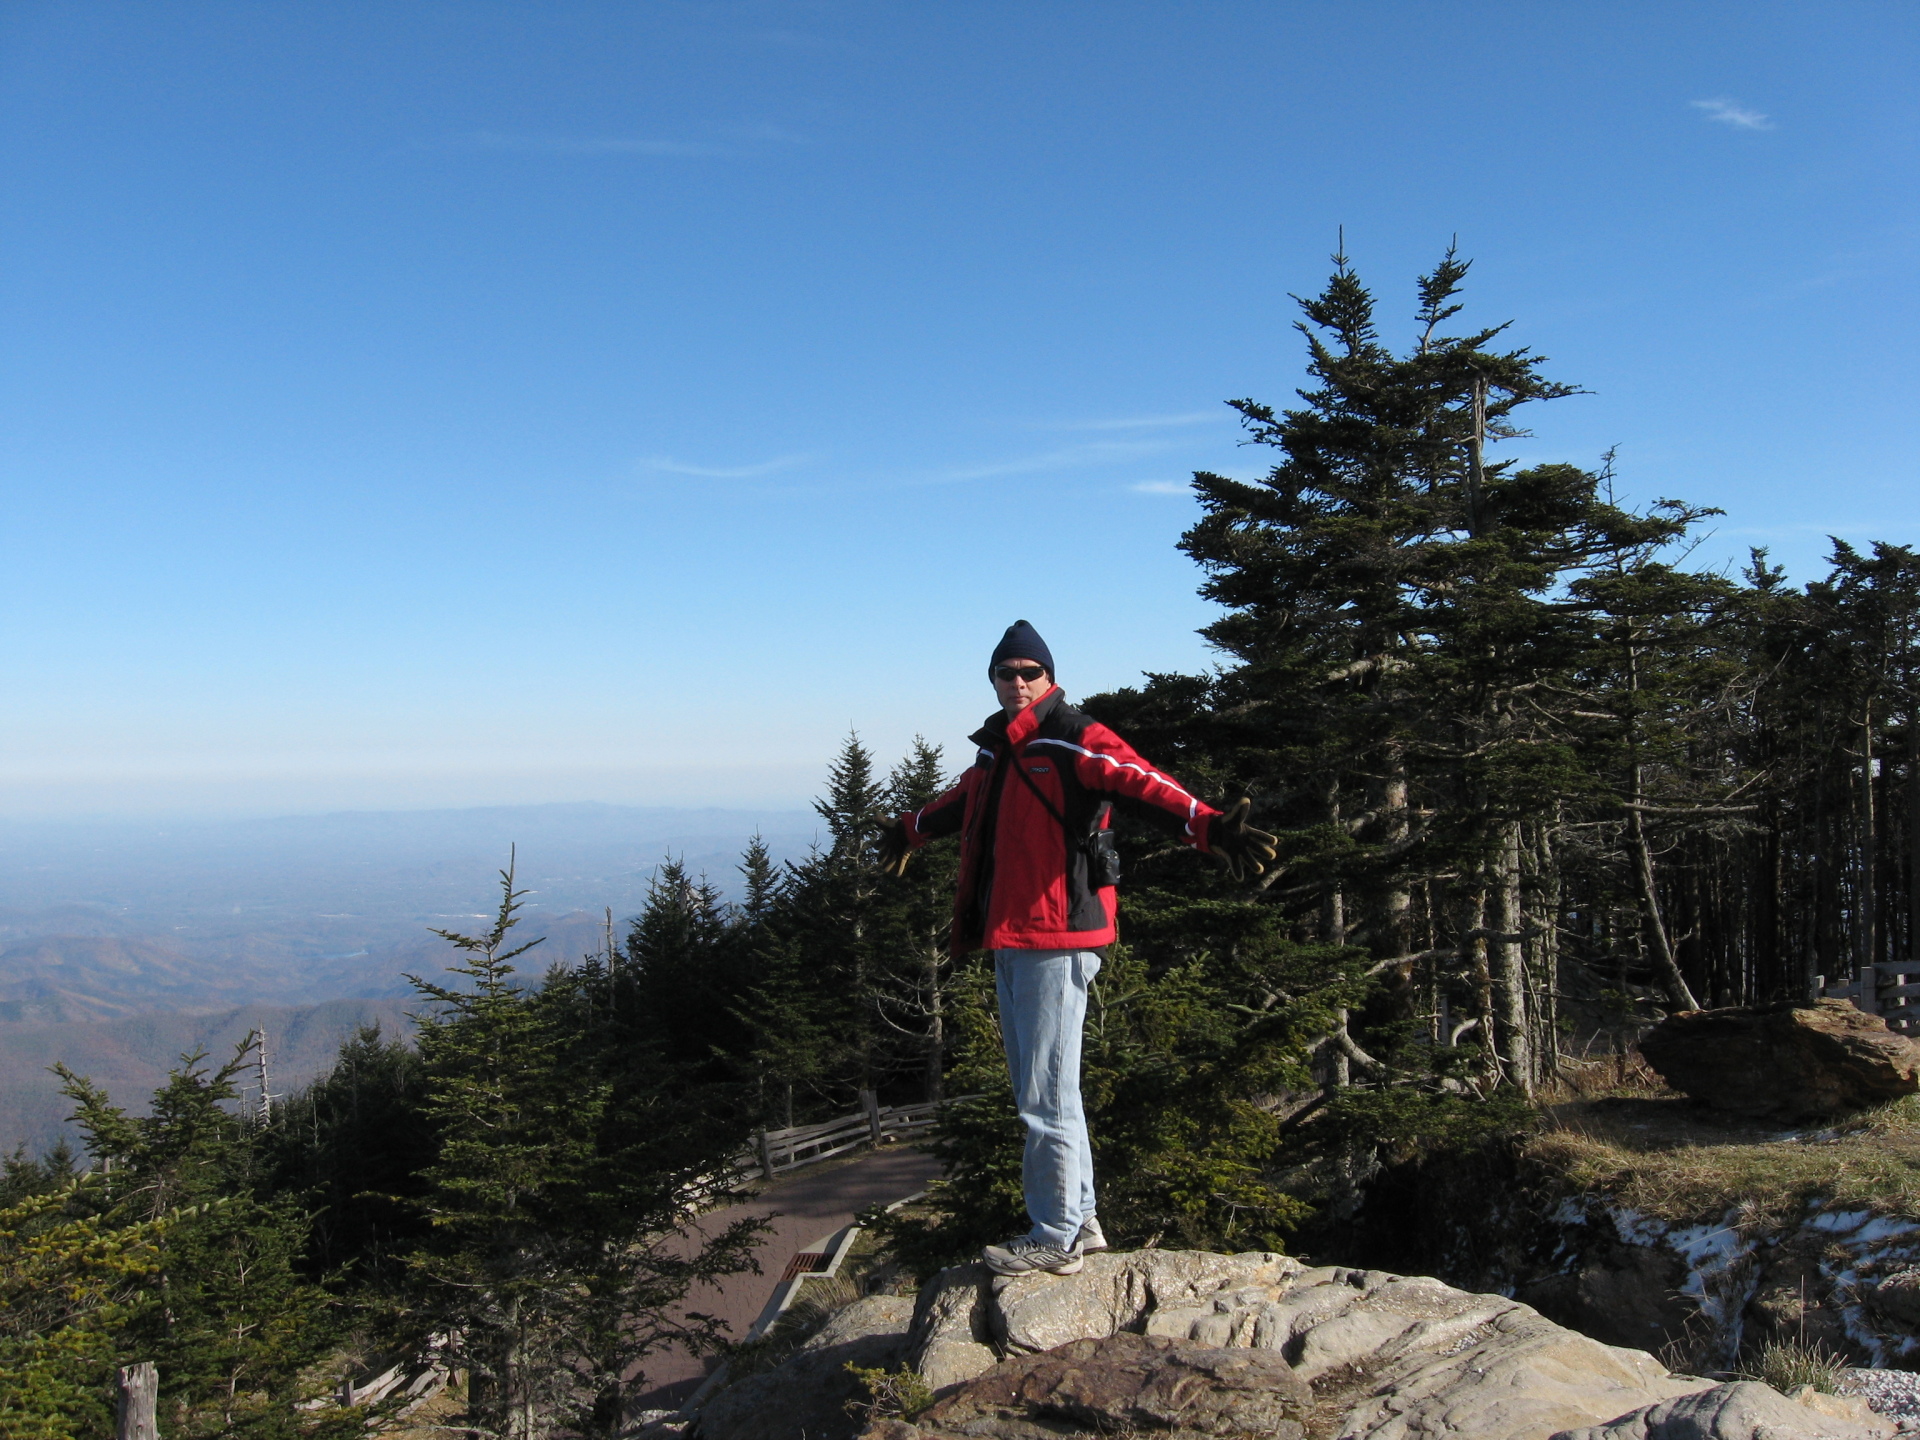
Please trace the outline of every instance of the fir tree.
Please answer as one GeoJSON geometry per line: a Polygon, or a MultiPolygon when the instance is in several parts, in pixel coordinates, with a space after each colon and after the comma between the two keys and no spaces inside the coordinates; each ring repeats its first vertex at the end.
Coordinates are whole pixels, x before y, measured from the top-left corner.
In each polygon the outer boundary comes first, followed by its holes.
{"type": "Polygon", "coordinates": [[[288,1436],[312,1430],[316,1418],[294,1408],[318,1386],[306,1372],[329,1350],[337,1333],[327,1294],[300,1274],[309,1218],[294,1198],[264,1196],[251,1123],[231,1113],[240,1073],[254,1042],[250,1035],[225,1064],[209,1071],[202,1053],[187,1055],[154,1096],[149,1116],[131,1117],[88,1080],[56,1065],[103,1180],[94,1195],[103,1224],[117,1228],[166,1222],[157,1233],[155,1274],[121,1328],[120,1345],[135,1358],[156,1362],[167,1381],[162,1421],[176,1435],[288,1436]]]}
{"type": "MultiPolygon", "coordinates": [[[[900,1061],[880,1067],[890,1074],[902,1070],[916,1075],[919,1098],[935,1102],[942,1098],[948,1045],[947,1022],[952,900],[958,856],[954,845],[927,846],[902,876],[883,878],[876,928],[876,957],[872,975],[871,1002],[882,1032],[901,1042],[876,1047],[901,1053],[900,1061]]],[[[941,749],[917,735],[910,751],[887,776],[884,792],[885,810],[895,815],[924,806],[948,788],[941,749]]]]}
{"type": "MultiPolygon", "coordinates": [[[[486,1435],[525,1440],[557,1423],[591,1434],[614,1434],[625,1422],[625,1400],[646,1354],[672,1341],[698,1350],[716,1344],[724,1325],[682,1305],[692,1289],[751,1266],[758,1221],[743,1221],[702,1242],[684,1233],[744,1136],[722,1115],[702,1110],[702,1093],[664,1053],[660,1031],[636,1013],[636,993],[604,964],[554,970],[536,991],[519,985],[513,962],[540,942],[510,944],[523,898],[507,869],[493,926],[481,937],[440,932],[464,957],[448,970],[464,984],[413,983],[440,1008],[421,1018],[420,1049],[437,1149],[421,1208],[432,1223],[431,1240],[411,1257],[428,1323],[454,1339],[457,1357],[471,1372],[469,1423],[486,1435]]],[[[700,931],[705,904],[695,895],[689,933],[700,931]]]]}
{"type": "Polygon", "coordinates": [[[298,1196],[313,1212],[313,1229],[306,1261],[308,1274],[344,1291],[368,1284],[388,1286],[399,1278],[401,1258],[424,1237],[417,1203],[423,1194],[422,1172],[434,1159],[434,1135],[424,1111],[424,1081],[419,1054],[409,1045],[386,1037],[376,1025],[361,1028],[341,1046],[331,1071],[276,1105],[270,1127],[261,1138],[267,1182],[275,1192],[298,1196]]]}
{"type": "Polygon", "coordinates": [[[104,1177],[92,1176],[53,1188],[36,1188],[0,1207],[0,1434],[25,1440],[71,1440],[108,1433],[112,1425],[108,1379],[124,1348],[121,1334],[140,1305],[141,1287],[160,1270],[159,1243],[174,1217],[116,1225],[97,1201],[104,1177]]]}

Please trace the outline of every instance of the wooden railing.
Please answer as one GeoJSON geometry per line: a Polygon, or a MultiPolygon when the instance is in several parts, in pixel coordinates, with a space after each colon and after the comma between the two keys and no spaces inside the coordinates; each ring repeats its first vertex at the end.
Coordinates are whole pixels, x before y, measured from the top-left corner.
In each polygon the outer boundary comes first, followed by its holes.
{"type": "Polygon", "coordinates": [[[1824,984],[1824,977],[1816,977],[1816,993],[1829,997],[1851,1000],[1860,1010],[1881,1016],[1889,1028],[1906,1035],[1920,1034],[1920,961],[1884,963],[1865,967],[1854,980],[1831,985],[1824,984]]]}
{"type": "MultiPolygon", "coordinates": [[[[752,1147],[735,1157],[734,1168],[742,1175],[757,1173],[770,1180],[785,1172],[828,1159],[866,1145],[878,1146],[886,1141],[929,1131],[935,1123],[937,1108],[948,1101],[926,1102],[902,1106],[880,1106],[873,1092],[861,1091],[862,1109],[855,1113],[812,1124],[759,1132],[752,1147]]],[[[967,1095],[953,1100],[977,1098],[967,1095]]]]}

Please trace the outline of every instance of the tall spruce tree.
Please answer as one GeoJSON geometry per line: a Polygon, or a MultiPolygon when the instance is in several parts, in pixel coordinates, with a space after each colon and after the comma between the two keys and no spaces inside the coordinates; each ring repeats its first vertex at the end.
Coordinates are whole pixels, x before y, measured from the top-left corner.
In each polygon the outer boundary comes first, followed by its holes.
{"type": "Polygon", "coordinates": [[[782,909],[782,924],[813,970],[814,983],[824,1002],[818,1013],[834,1053],[827,1085],[838,1108],[852,1104],[858,1090],[872,1090],[885,1071],[885,1047],[873,1000],[880,960],[878,927],[885,904],[882,880],[872,864],[873,843],[885,793],[871,754],[855,734],[849,736],[829,766],[826,792],[814,806],[827,828],[827,844],[792,866],[782,909]]]}
{"type": "Polygon", "coordinates": [[[203,1052],[186,1056],[152,1098],[150,1115],[132,1116],[88,1080],[56,1065],[102,1182],[82,1192],[107,1228],[154,1226],[154,1275],[123,1321],[118,1340],[123,1355],[156,1363],[166,1381],[160,1420],[171,1435],[283,1437],[312,1431],[316,1417],[294,1407],[316,1395],[311,1369],[338,1336],[330,1297],[300,1273],[309,1217],[294,1196],[267,1197],[252,1122],[233,1113],[239,1075],[254,1043],[250,1036],[225,1064],[209,1069],[203,1052]]]}
{"type": "Polygon", "coordinates": [[[1413,346],[1397,355],[1379,339],[1373,298],[1339,255],[1325,291],[1302,304],[1311,385],[1295,410],[1236,400],[1251,441],[1283,452],[1263,483],[1196,475],[1204,517],[1180,542],[1209,575],[1202,592],[1229,611],[1203,633],[1236,661],[1200,696],[1185,687],[1221,769],[1244,777],[1288,843],[1264,887],[1328,943],[1365,945],[1404,1015],[1425,1012],[1430,1041],[1443,1049],[1465,1035],[1476,1042],[1488,1077],[1529,1088],[1550,1062],[1555,962],[1540,908],[1551,881],[1554,807],[1594,784],[1577,746],[1575,676],[1590,654],[1587,603],[1568,588],[1648,535],[1672,538],[1699,512],[1636,517],[1609,502],[1594,471],[1489,458],[1489,445],[1518,436],[1519,407],[1576,392],[1542,375],[1540,356],[1492,347],[1503,325],[1446,334],[1468,266],[1451,252],[1419,282],[1413,346]]]}
{"type": "MultiPolygon", "coordinates": [[[[924,851],[903,875],[882,879],[871,992],[875,1016],[881,1028],[881,1050],[897,1058],[880,1067],[884,1078],[911,1076],[919,1098],[930,1101],[942,1099],[948,1046],[951,912],[958,848],[942,844],[924,851]]],[[[884,810],[899,814],[927,804],[948,788],[941,749],[917,736],[908,754],[889,772],[884,789],[884,810]]]]}
{"type": "Polygon", "coordinates": [[[820,986],[818,967],[793,933],[788,912],[788,878],[774,865],[764,841],[757,835],[746,850],[741,867],[746,896],[732,918],[729,938],[746,984],[735,1013],[747,1038],[746,1061],[753,1078],[754,1103],[762,1125],[768,1128],[792,1127],[796,1122],[796,1103],[824,1098],[832,1068],[833,1005],[820,986]]]}
{"type": "Polygon", "coordinates": [[[271,1121],[259,1138],[265,1182],[273,1192],[295,1196],[312,1210],[313,1225],[305,1260],[306,1273],[337,1291],[394,1284],[401,1274],[403,1257],[424,1237],[418,1203],[423,1193],[422,1171],[433,1161],[435,1136],[424,1111],[424,1077],[417,1051],[373,1025],[362,1027],[342,1044],[330,1072],[275,1104],[271,1121]]]}
{"type": "MultiPolygon", "coordinates": [[[[441,932],[463,959],[447,968],[458,983],[412,982],[439,1008],[421,1017],[419,1043],[438,1155],[425,1173],[431,1240],[412,1256],[424,1321],[441,1332],[470,1373],[469,1424],[483,1434],[525,1440],[559,1425],[592,1435],[613,1435],[626,1423],[626,1396],[641,1380],[643,1357],[670,1341],[698,1350],[717,1344],[724,1326],[683,1304],[695,1288],[754,1265],[751,1253],[761,1222],[741,1221],[704,1240],[687,1232],[745,1137],[739,1120],[706,1108],[707,1087],[687,1081],[685,1062],[671,1055],[641,1001],[641,989],[600,961],[552,972],[537,990],[519,986],[513,962],[540,942],[511,943],[523,898],[507,869],[493,926],[482,936],[441,932]]],[[[705,922],[698,913],[674,923],[697,935],[705,922]]]]}

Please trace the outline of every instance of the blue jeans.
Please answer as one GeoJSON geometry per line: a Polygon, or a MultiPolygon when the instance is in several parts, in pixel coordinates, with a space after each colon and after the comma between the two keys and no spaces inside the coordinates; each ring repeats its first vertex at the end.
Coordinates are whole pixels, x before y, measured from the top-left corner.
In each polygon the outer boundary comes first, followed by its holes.
{"type": "Polygon", "coordinates": [[[1100,969],[1100,957],[1092,951],[1000,949],[994,955],[1001,1030],[1017,1109],[1026,1129],[1022,1184],[1033,1238],[1070,1249],[1084,1219],[1095,1211],[1091,1147],[1080,1092],[1082,1034],[1090,984],[1100,969]]]}

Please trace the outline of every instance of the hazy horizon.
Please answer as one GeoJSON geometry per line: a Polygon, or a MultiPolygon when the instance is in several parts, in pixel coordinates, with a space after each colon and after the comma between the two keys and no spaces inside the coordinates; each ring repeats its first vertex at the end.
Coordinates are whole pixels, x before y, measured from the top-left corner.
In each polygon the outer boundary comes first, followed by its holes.
{"type": "Polygon", "coordinates": [[[280,1037],[290,1083],[323,1071],[337,1042],[366,1019],[395,1016],[413,993],[407,974],[434,974],[456,954],[434,930],[482,931],[500,896],[499,871],[514,857],[517,885],[526,892],[517,938],[545,941],[520,967],[534,973],[604,949],[608,909],[619,941],[663,859],[679,860],[730,899],[741,891],[737,862],[751,836],[760,834],[777,860],[799,860],[825,833],[818,816],[802,808],[702,809],[579,802],[232,818],[0,821],[0,1135],[0,1151],[23,1139],[42,1146],[62,1130],[63,1103],[44,1065],[57,1058],[112,1084],[136,1108],[185,1044],[231,1042],[266,1013],[295,1031],[280,1037]]]}

